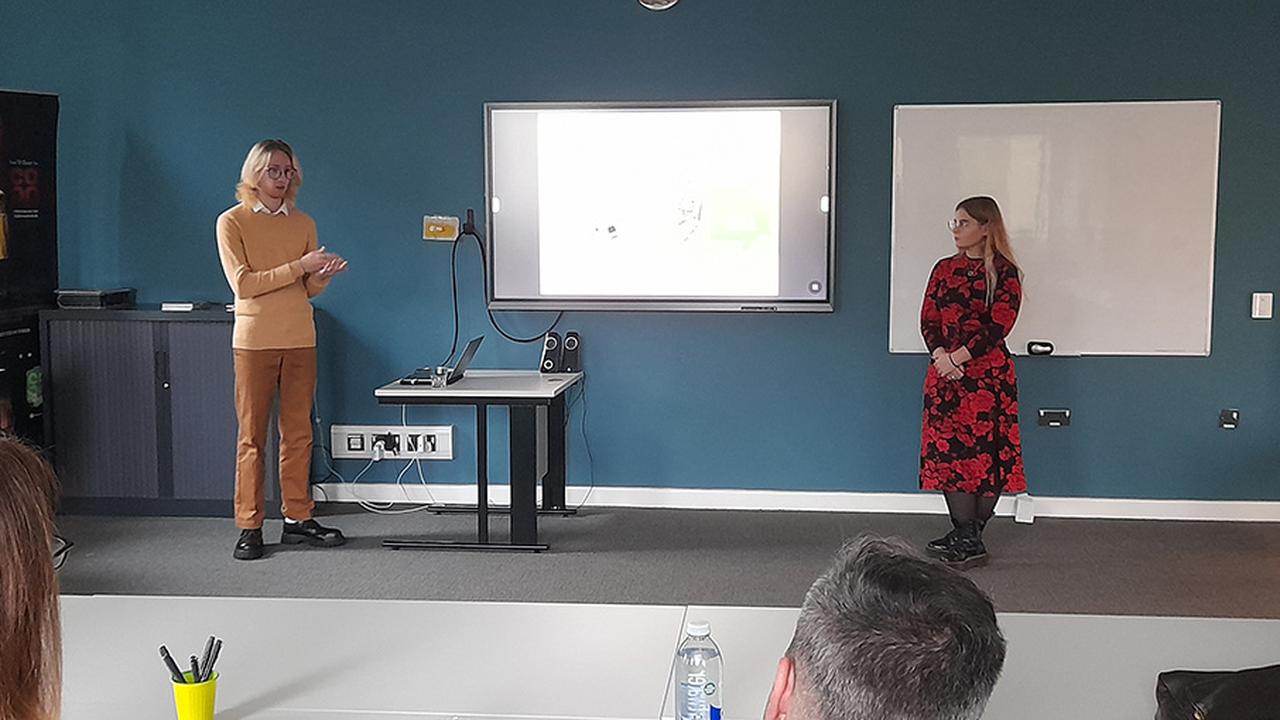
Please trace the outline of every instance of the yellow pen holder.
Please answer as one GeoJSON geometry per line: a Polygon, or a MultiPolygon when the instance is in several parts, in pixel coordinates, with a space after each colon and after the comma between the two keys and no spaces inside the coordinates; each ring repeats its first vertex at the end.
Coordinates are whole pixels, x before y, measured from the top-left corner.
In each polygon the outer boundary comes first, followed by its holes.
{"type": "Polygon", "coordinates": [[[172,683],[178,720],[214,720],[215,697],[219,673],[214,672],[208,680],[200,683],[192,683],[193,675],[189,671],[183,673],[187,683],[172,683]]]}

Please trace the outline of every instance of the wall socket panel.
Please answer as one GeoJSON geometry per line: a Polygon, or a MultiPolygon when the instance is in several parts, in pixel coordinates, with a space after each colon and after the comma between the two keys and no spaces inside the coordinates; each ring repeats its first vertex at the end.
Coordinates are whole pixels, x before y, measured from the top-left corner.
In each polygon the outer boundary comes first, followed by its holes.
{"type": "Polygon", "coordinates": [[[373,426],[332,424],[331,429],[330,448],[333,459],[371,459],[375,457],[375,446],[380,440],[384,446],[383,459],[390,460],[424,459],[429,460],[453,460],[452,432],[452,425],[436,426],[423,426],[385,425],[373,426]]]}

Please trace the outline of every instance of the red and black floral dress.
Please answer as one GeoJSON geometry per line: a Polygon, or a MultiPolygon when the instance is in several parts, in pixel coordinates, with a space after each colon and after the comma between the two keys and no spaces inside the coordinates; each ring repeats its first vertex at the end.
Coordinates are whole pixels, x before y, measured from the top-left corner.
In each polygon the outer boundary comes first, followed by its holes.
{"type": "Polygon", "coordinates": [[[990,308],[985,301],[987,280],[983,259],[972,259],[962,253],[940,260],[931,272],[921,309],[921,331],[930,354],[939,346],[950,352],[966,346],[973,358],[963,366],[963,377],[957,380],[944,379],[931,364],[925,378],[921,450],[920,481],[921,489],[963,492],[986,496],[1026,491],[1018,418],[1018,397],[1015,367],[1004,340],[1014,326],[1021,301],[1021,287],[1016,266],[997,253],[994,264],[998,284],[990,308]]]}

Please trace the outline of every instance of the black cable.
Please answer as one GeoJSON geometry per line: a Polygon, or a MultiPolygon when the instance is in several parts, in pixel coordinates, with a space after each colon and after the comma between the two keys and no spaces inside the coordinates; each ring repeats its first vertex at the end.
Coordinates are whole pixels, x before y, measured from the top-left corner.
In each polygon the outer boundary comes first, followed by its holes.
{"type": "Polygon", "coordinates": [[[583,412],[580,427],[585,449],[587,453],[589,474],[589,485],[588,490],[583,499],[575,508],[575,510],[581,509],[588,501],[594,489],[595,484],[594,471],[594,461],[586,431],[586,426],[588,405],[585,399],[586,393],[586,375],[584,374],[582,380],[582,387],[578,397],[582,400],[583,412]]]}
{"type": "Polygon", "coordinates": [[[586,380],[584,374],[582,382],[578,386],[578,393],[566,403],[566,413],[563,425],[566,429],[571,425],[573,408],[581,401],[583,402],[583,412],[581,429],[585,448],[588,455],[589,481],[588,490],[583,499],[574,509],[579,510],[585,505],[594,489],[594,464],[585,430],[586,412],[585,398],[586,390],[586,380]]]}
{"type": "Polygon", "coordinates": [[[579,401],[583,399],[585,383],[581,386],[580,384],[578,393],[569,400],[566,407],[566,417],[563,425],[566,429],[570,424],[573,410],[579,401]]]}
{"type": "Polygon", "coordinates": [[[459,336],[460,323],[459,320],[459,305],[456,273],[458,242],[455,238],[451,253],[451,277],[453,320],[453,333],[450,351],[448,356],[444,362],[440,363],[441,366],[448,366],[456,353],[459,336]]]}
{"type": "MultiPolygon", "coordinates": [[[[529,344],[542,341],[545,335],[555,329],[563,317],[565,311],[558,311],[555,319],[546,330],[530,338],[519,338],[510,334],[500,327],[492,310],[486,303],[486,309],[491,325],[505,338],[510,341],[522,344],[529,344]]],[[[483,267],[487,267],[487,260],[484,247],[484,242],[479,232],[472,227],[468,227],[460,234],[458,241],[463,237],[471,237],[476,241],[483,267]]],[[[457,338],[457,320],[458,304],[456,290],[456,275],[454,281],[454,297],[455,331],[454,346],[451,350],[450,359],[456,350],[457,338]]],[[[458,243],[456,239],[454,253],[454,263],[456,266],[456,250],[458,243]]]]}

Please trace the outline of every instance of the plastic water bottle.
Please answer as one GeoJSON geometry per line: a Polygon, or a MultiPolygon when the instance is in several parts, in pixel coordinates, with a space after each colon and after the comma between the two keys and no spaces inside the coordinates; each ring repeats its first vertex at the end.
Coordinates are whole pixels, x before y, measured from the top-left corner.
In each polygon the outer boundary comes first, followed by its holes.
{"type": "Polygon", "coordinates": [[[679,646],[676,657],[676,716],[678,720],[720,720],[722,709],[722,660],[719,648],[710,635],[710,623],[705,621],[691,622],[686,624],[686,636],[679,646]]]}

